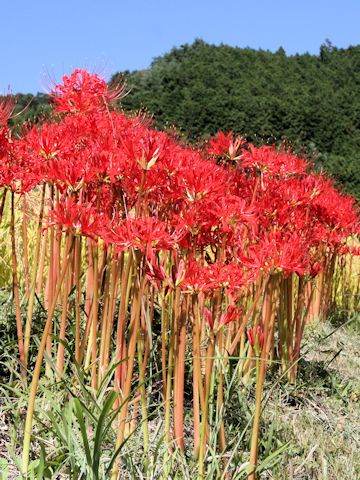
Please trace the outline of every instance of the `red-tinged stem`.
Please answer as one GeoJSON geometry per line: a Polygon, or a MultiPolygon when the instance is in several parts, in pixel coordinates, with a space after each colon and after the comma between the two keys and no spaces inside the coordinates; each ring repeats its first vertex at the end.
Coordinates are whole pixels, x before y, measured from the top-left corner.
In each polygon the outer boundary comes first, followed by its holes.
{"type": "MultiPolygon", "coordinates": [[[[127,368],[125,381],[121,396],[122,402],[119,417],[119,423],[118,432],[115,450],[119,449],[124,439],[125,426],[125,422],[128,412],[128,406],[130,398],[131,388],[133,377],[133,372],[136,349],[138,330],[139,332],[140,319],[141,299],[146,279],[146,277],[142,271],[142,259],[139,255],[137,263],[138,271],[137,280],[134,285],[134,295],[133,299],[130,324],[129,341],[127,360],[127,368]]],[[[112,474],[112,480],[118,480],[119,463],[115,462],[112,474]]]]}
{"type": "Polygon", "coordinates": [[[294,326],[296,329],[296,314],[294,319],[294,313],[293,298],[294,300],[293,273],[288,277],[290,278],[285,279],[286,303],[286,314],[287,330],[288,334],[286,347],[287,353],[287,360],[291,361],[293,354],[293,348],[294,326]]]}
{"type": "MultiPolygon", "coordinates": [[[[37,274],[40,251],[41,241],[41,234],[43,218],[44,206],[45,198],[46,186],[44,183],[42,191],[41,202],[37,230],[36,239],[34,255],[32,268],[31,283],[31,288],[29,294],[27,312],[27,318],[25,326],[24,337],[24,347],[25,365],[29,364],[28,363],[28,358],[32,321],[34,304],[36,287],[36,278],[37,274]]],[[[41,265],[44,265],[45,258],[41,265]]]]}
{"type": "MultiPolygon", "coordinates": [[[[254,299],[244,318],[242,319],[241,324],[238,329],[237,333],[229,349],[229,356],[233,355],[235,350],[239,343],[244,332],[246,325],[248,322],[257,306],[262,294],[263,290],[263,282],[260,282],[255,294],[254,299]]],[[[267,284],[268,280],[266,277],[264,284],[267,284]]]]}
{"type": "Polygon", "coordinates": [[[107,326],[109,307],[110,309],[110,301],[109,296],[111,277],[111,271],[110,267],[111,257],[108,251],[106,267],[104,267],[105,271],[105,278],[103,290],[102,294],[103,302],[103,306],[101,322],[100,333],[100,347],[99,370],[98,374],[100,383],[104,377],[105,373],[105,347],[107,331],[108,325],[107,326]]]}
{"type": "Polygon", "coordinates": [[[12,254],[13,283],[13,290],[15,306],[16,318],[16,323],[18,342],[19,355],[20,361],[21,375],[23,379],[26,379],[25,356],[22,325],[19,292],[18,284],[17,263],[15,232],[15,195],[13,191],[11,193],[11,232],[12,254]]]}
{"type": "MultiPolygon", "coordinates": [[[[149,327],[151,330],[152,326],[154,317],[155,301],[155,287],[152,287],[151,290],[150,299],[149,320],[149,327]]],[[[146,371],[146,368],[150,353],[150,344],[149,337],[150,333],[147,329],[147,325],[145,324],[146,335],[145,338],[145,349],[143,362],[145,371],[146,371]]]]}
{"type": "Polygon", "coordinates": [[[161,305],[161,354],[162,376],[162,391],[164,402],[166,398],[166,388],[167,390],[166,381],[166,349],[167,315],[166,303],[163,297],[162,292],[159,296],[161,305]]]}
{"type": "MultiPolygon", "coordinates": [[[[50,236],[49,269],[47,281],[47,299],[46,303],[47,309],[53,302],[53,298],[55,290],[56,278],[56,267],[55,244],[55,227],[51,225],[50,230],[50,236]]],[[[47,338],[46,351],[48,356],[51,357],[52,355],[52,334],[51,329],[47,338]]],[[[46,363],[46,375],[50,377],[51,371],[51,367],[49,363],[46,363]]],[[[53,206],[54,200],[54,188],[52,185],[51,190],[50,199],[53,206]]],[[[52,324],[51,327],[52,330],[52,324]]]]}
{"type": "Polygon", "coordinates": [[[256,471],[258,455],[258,444],[260,424],[261,412],[261,406],[263,386],[264,384],[266,372],[266,363],[264,358],[256,358],[256,385],[255,404],[255,408],[253,425],[251,441],[250,456],[250,464],[252,469],[253,469],[249,476],[249,480],[256,480],[256,471]]]}
{"type": "Polygon", "coordinates": [[[30,390],[24,432],[24,438],[22,458],[22,473],[26,479],[28,473],[32,427],[35,404],[36,394],[40,376],[48,335],[50,334],[57,298],[60,293],[63,281],[69,265],[73,243],[71,234],[67,236],[67,237],[61,274],[50,306],[49,307],[47,318],[38,352],[38,354],[34,369],[30,390]]]}
{"type": "Polygon", "coordinates": [[[81,273],[81,252],[82,240],[80,236],[75,237],[74,267],[75,281],[76,294],[75,292],[75,359],[78,364],[80,364],[81,357],[80,352],[80,324],[81,320],[80,315],[81,291],[80,277],[81,273]]]}
{"type": "Polygon", "coordinates": [[[133,260],[132,252],[129,252],[126,259],[124,255],[124,267],[122,271],[120,290],[120,304],[117,325],[117,337],[116,341],[117,345],[116,360],[117,365],[115,371],[115,390],[120,392],[122,387],[122,379],[124,378],[126,370],[125,360],[126,356],[126,341],[125,337],[126,325],[126,316],[128,304],[127,299],[128,284],[129,284],[133,260]]]}
{"type": "Polygon", "coordinates": [[[299,277],[298,295],[297,306],[295,316],[295,336],[294,353],[291,359],[293,365],[291,369],[289,374],[289,378],[290,382],[295,383],[298,367],[298,363],[300,356],[301,341],[306,321],[305,301],[305,297],[306,285],[304,277],[299,277]]]}
{"type": "MultiPolygon", "coordinates": [[[[43,287],[44,274],[46,255],[47,251],[48,235],[48,229],[47,229],[44,234],[42,238],[41,247],[40,263],[38,275],[37,274],[36,292],[40,295],[42,291],[43,287]]],[[[45,297],[45,292],[44,295],[45,297]]]]}
{"type": "MultiPolygon", "coordinates": [[[[137,346],[138,354],[139,376],[139,383],[141,403],[142,420],[142,424],[144,444],[144,453],[146,456],[150,445],[149,436],[149,428],[147,406],[147,401],[145,383],[145,371],[143,363],[144,357],[145,331],[140,331],[138,337],[138,348],[137,346]]],[[[148,464],[148,457],[146,457],[146,461],[148,464]]]]}
{"type": "Polygon", "coordinates": [[[208,411],[210,394],[211,376],[213,367],[215,351],[215,338],[213,332],[211,332],[208,344],[206,359],[205,374],[205,400],[201,418],[200,441],[199,457],[198,462],[199,467],[198,474],[199,480],[204,480],[204,463],[206,444],[206,434],[208,423],[208,411]]]}
{"type": "Polygon", "coordinates": [[[175,370],[175,377],[176,379],[174,397],[174,432],[175,438],[178,448],[182,451],[184,451],[184,425],[183,421],[184,415],[184,386],[185,364],[186,333],[186,323],[188,308],[188,300],[187,295],[185,295],[182,302],[178,328],[179,329],[177,341],[178,341],[178,349],[175,370]]]}
{"type": "Polygon", "coordinates": [[[200,446],[200,406],[202,385],[200,355],[200,316],[198,300],[198,295],[194,293],[193,298],[193,363],[193,403],[194,425],[194,456],[196,460],[199,456],[200,446]]]}
{"type": "Polygon", "coordinates": [[[287,294],[286,283],[286,279],[282,278],[280,282],[280,296],[278,318],[278,332],[279,340],[278,342],[279,354],[282,364],[282,370],[285,371],[288,363],[287,356],[287,347],[286,336],[288,320],[287,304],[287,300],[286,298],[287,294]]]}
{"type": "Polygon", "coordinates": [[[3,193],[0,206],[0,224],[1,226],[3,216],[4,208],[5,208],[7,192],[7,188],[6,187],[3,191],[3,193]]]}
{"type": "MultiPolygon", "coordinates": [[[[170,321],[170,329],[169,334],[170,342],[168,355],[167,368],[166,394],[165,401],[165,436],[168,448],[166,454],[167,459],[167,452],[171,452],[171,402],[172,382],[174,366],[175,356],[176,340],[176,324],[177,306],[176,306],[179,302],[180,291],[176,288],[175,297],[175,307],[173,311],[174,313],[174,321],[170,321]]],[[[164,464],[167,464],[166,460],[164,460],[164,464]]]]}
{"type": "Polygon", "coordinates": [[[91,368],[92,376],[92,386],[95,390],[97,387],[97,363],[98,359],[97,354],[97,348],[98,326],[98,289],[99,291],[98,282],[98,245],[94,241],[92,250],[93,258],[93,298],[91,312],[92,319],[91,324],[91,329],[92,333],[91,337],[92,341],[91,352],[91,358],[92,364],[91,368]]]}
{"type": "Polygon", "coordinates": [[[89,365],[92,345],[92,341],[90,335],[92,324],[92,298],[94,290],[94,286],[93,269],[94,271],[93,263],[92,240],[88,238],[86,242],[86,254],[87,264],[86,268],[85,291],[85,311],[86,321],[81,343],[80,350],[80,362],[84,361],[85,348],[87,347],[88,349],[84,364],[86,370],[89,365]]]}
{"type": "Polygon", "coordinates": [[[56,371],[57,379],[60,380],[62,376],[64,369],[65,357],[65,348],[64,343],[66,336],[66,329],[68,309],[68,300],[69,294],[71,290],[71,272],[69,268],[66,275],[65,283],[65,287],[63,291],[62,310],[60,322],[60,326],[59,337],[60,341],[58,345],[57,357],[56,366],[56,371]]]}
{"type": "MultiPolygon", "coordinates": [[[[225,429],[224,421],[222,417],[223,411],[223,371],[221,366],[222,360],[220,360],[220,366],[218,374],[218,382],[217,402],[217,406],[219,414],[219,418],[221,418],[220,426],[218,434],[218,437],[220,452],[224,452],[226,448],[226,444],[225,429]]],[[[221,358],[224,356],[224,345],[223,332],[221,328],[216,337],[216,344],[218,348],[221,358]]]]}
{"type": "Polygon", "coordinates": [[[251,438],[250,457],[250,463],[252,470],[249,476],[249,480],[255,480],[256,476],[255,472],[257,467],[259,434],[261,413],[261,406],[263,387],[265,380],[267,361],[269,346],[269,339],[271,339],[273,334],[274,320],[272,320],[273,312],[273,307],[272,302],[275,286],[277,281],[276,277],[272,276],[267,284],[265,294],[263,315],[264,325],[264,344],[260,356],[256,360],[257,379],[256,380],[255,408],[251,438]]]}
{"type": "Polygon", "coordinates": [[[30,294],[29,277],[29,266],[28,247],[27,224],[27,213],[26,194],[23,194],[23,206],[22,204],[23,210],[23,242],[24,264],[25,284],[26,298],[28,299],[30,294]]]}
{"type": "Polygon", "coordinates": [[[109,364],[110,350],[111,336],[113,328],[116,299],[118,287],[119,279],[119,275],[118,260],[117,256],[114,252],[113,255],[111,270],[111,279],[109,296],[108,307],[108,311],[106,323],[106,333],[104,345],[104,353],[103,364],[104,372],[106,372],[109,364]]]}

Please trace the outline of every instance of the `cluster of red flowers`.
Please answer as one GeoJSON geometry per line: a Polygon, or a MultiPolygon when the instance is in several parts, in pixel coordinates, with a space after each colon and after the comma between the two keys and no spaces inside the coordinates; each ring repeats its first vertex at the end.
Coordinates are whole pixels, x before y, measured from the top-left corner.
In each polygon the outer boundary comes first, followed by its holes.
{"type": "MultiPolygon", "coordinates": [[[[194,455],[199,457],[199,472],[204,459],[213,368],[215,354],[248,356],[241,373],[249,372],[255,356],[263,359],[258,377],[257,402],[264,382],[267,359],[277,350],[283,369],[290,369],[290,380],[296,378],[302,335],[307,318],[325,316],[332,297],[332,281],[338,256],[360,251],[349,246],[348,238],[359,233],[359,218],[355,200],[337,190],[329,179],[313,170],[310,162],[283,147],[269,146],[256,147],[231,133],[220,132],[201,147],[188,146],[175,136],[155,130],[147,118],[118,111],[114,105],[124,92],[122,85],[112,91],[99,76],[77,69],[52,90],[54,113],[48,121],[23,131],[21,138],[13,136],[8,124],[14,106],[10,99],[0,102],[0,186],[4,191],[0,207],[1,217],[6,201],[6,190],[11,190],[11,223],[13,279],[20,360],[24,379],[26,374],[35,291],[43,296],[48,313],[36,363],[31,392],[36,391],[45,350],[49,356],[55,353],[50,335],[56,306],[62,304],[63,312],[59,321],[60,342],[57,351],[57,373],[60,377],[64,370],[64,349],[70,292],[74,291],[75,360],[90,370],[93,388],[101,382],[109,365],[111,345],[116,348],[114,382],[121,406],[116,451],[121,451],[134,374],[136,348],[145,365],[150,361],[151,333],[157,306],[161,311],[161,364],[167,443],[171,445],[170,408],[173,404],[174,434],[179,449],[184,449],[183,413],[186,343],[192,344],[193,381],[194,455]],[[24,269],[28,303],[24,340],[17,277],[14,194],[24,195],[33,190],[42,190],[34,254],[28,255],[26,201],[24,196],[23,225],[24,269]],[[138,331],[144,335],[144,352],[138,342],[138,331]],[[32,263],[34,281],[30,282],[28,265],[32,263]],[[185,333],[192,327],[192,339],[185,333]],[[115,312],[118,305],[118,317],[115,327],[115,312]],[[272,348],[277,340],[279,349],[272,348]],[[42,281],[46,270],[46,284],[42,281]]],[[[32,394],[29,403],[24,440],[23,466],[26,474],[29,458],[30,432],[35,400],[32,394]]],[[[256,464],[258,418],[254,420],[251,463],[256,464]]],[[[219,381],[216,403],[221,413],[224,395],[219,381]]],[[[220,450],[225,450],[225,435],[219,434],[220,450]]],[[[141,404],[144,423],[147,419],[144,396],[141,404]]],[[[139,366],[140,381],[144,374],[139,366]]]]}
{"type": "Polygon", "coordinates": [[[258,272],[295,272],[299,275],[314,275],[319,261],[319,252],[339,250],[349,235],[359,233],[358,215],[354,199],[339,192],[329,179],[312,171],[310,163],[282,148],[248,145],[243,138],[220,132],[201,149],[186,146],[173,136],[153,129],[148,121],[138,116],[128,116],[113,109],[113,101],[121,95],[123,87],[111,92],[100,76],[76,69],[73,74],[64,77],[63,84],[55,86],[53,92],[55,117],[41,126],[34,126],[21,139],[13,139],[6,123],[11,114],[12,105],[4,102],[0,105],[0,185],[22,193],[34,188],[44,182],[55,187],[60,195],[49,216],[49,223],[94,239],[102,238],[104,245],[113,244],[120,251],[130,248],[140,249],[150,256],[161,250],[176,250],[186,261],[184,287],[209,291],[222,285],[234,290],[255,280],[258,272]]]}

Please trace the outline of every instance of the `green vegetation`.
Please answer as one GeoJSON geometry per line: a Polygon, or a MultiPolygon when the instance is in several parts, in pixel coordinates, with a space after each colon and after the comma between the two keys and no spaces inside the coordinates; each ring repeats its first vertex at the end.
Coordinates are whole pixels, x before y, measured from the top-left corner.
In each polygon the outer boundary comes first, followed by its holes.
{"type": "MultiPolygon", "coordinates": [[[[360,363],[358,355],[359,335],[359,321],[355,318],[346,326],[348,315],[345,311],[339,321],[314,324],[307,330],[304,347],[304,356],[301,360],[301,374],[296,385],[289,385],[275,373],[265,387],[266,406],[261,426],[263,434],[260,447],[262,460],[259,466],[261,480],[284,480],[360,478],[360,384],[358,374],[360,363]]],[[[113,394],[107,376],[94,397],[92,389],[87,386],[83,371],[78,365],[73,373],[69,367],[62,381],[53,383],[43,382],[40,387],[41,392],[35,424],[34,449],[39,457],[31,462],[32,478],[40,480],[70,478],[84,479],[109,478],[106,473],[113,456],[116,433],[109,423],[113,394]],[[74,374],[81,381],[73,386],[71,379],[74,374]]],[[[3,383],[0,389],[0,480],[22,480],[19,474],[22,436],[19,424],[23,423],[28,391],[14,381],[18,375],[14,361],[16,354],[16,334],[13,322],[9,322],[8,309],[4,303],[5,297],[1,297],[3,305],[0,318],[3,334],[0,340],[0,362],[7,370],[0,373],[3,383]]],[[[207,460],[208,474],[205,479],[220,478],[226,480],[226,475],[217,478],[216,470],[221,461],[228,460],[232,466],[237,465],[237,474],[232,478],[245,480],[248,452],[238,447],[244,436],[249,442],[251,418],[254,406],[253,383],[245,385],[238,380],[236,369],[225,376],[225,396],[231,403],[226,415],[226,425],[234,440],[223,459],[214,453],[212,443],[207,460]]],[[[122,465],[120,479],[163,479],[163,458],[166,450],[163,419],[161,415],[163,404],[154,391],[154,398],[150,403],[149,418],[151,449],[145,453],[140,423],[121,448],[122,465]]],[[[185,455],[175,449],[169,459],[172,474],[169,479],[188,480],[196,478],[197,465],[190,455],[185,455]]],[[[191,429],[191,404],[186,402],[186,428],[191,429]]],[[[73,354],[72,347],[67,346],[69,354],[73,354]]],[[[210,439],[215,445],[216,435],[210,439]]]]}

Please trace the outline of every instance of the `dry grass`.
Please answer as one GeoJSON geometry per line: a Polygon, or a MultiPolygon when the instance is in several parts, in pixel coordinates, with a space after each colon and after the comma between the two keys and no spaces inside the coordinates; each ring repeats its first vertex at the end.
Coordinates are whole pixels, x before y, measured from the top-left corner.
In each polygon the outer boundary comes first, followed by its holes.
{"type": "MultiPolygon", "coordinates": [[[[309,327],[306,333],[304,350],[305,354],[301,362],[299,379],[296,386],[290,386],[280,380],[277,386],[273,389],[263,415],[263,439],[266,444],[272,435],[270,453],[288,442],[286,450],[278,459],[278,463],[272,469],[261,474],[261,480],[269,479],[280,480],[360,480],[360,356],[360,316],[353,324],[338,327],[330,322],[309,327]]],[[[10,452],[13,448],[12,432],[20,429],[20,412],[14,407],[9,416],[5,414],[0,402],[0,458],[6,459],[9,464],[9,476],[0,478],[15,479],[17,470],[11,458],[10,452]],[[12,425],[8,425],[10,416],[12,425]]],[[[194,466],[183,464],[183,474],[177,472],[177,479],[193,478],[194,466]]],[[[234,474],[240,469],[233,469],[235,480],[245,479],[244,475],[234,474]]],[[[244,413],[238,403],[239,411],[233,414],[239,417],[244,413]]],[[[161,472],[161,465],[157,465],[155,469],[157,473],[161,472]]],[[[272,386],[274,378],[269,378],[268,385],[272,386]]],[[[156,473],[152,478],[159,478],[156,473]]],[[[161,455],[157,461],[162,462],[161,455]]],[[[7,410],[9,405],[7,398],[7,410]]]]}
{"type": "MultiPolygon", "coordinates": [[[[343,479],[360,480],[360,366],[360,335],[354,325],[341,327],[331,335],[335,327],[329,323],[309,327],[305,340],[307,353],[302,360],[298,384],[294,387],[284,386],[274,392],[264,414],[264,424],[274,423],[277,438],[284,442],[289,441],[290,445],[278,466],[263,477],[278,480],[338,480],[343,479]]],[[[359,327],[360,318],[355,321],[359,327]]]]}

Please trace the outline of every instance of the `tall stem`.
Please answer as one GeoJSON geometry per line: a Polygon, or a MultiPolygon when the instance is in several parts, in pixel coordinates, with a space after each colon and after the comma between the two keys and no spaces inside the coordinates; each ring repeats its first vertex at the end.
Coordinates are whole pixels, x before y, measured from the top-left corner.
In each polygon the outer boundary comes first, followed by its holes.
{"type": "Polygon", "coordinates": [[[52,322],[58,296],[61,290],[62,283],[64,279],[70,261],[73,242],[71,233],[67,237],[61,274],[50,306],[48,311],[47,320],[44,329],[33,374],[33,377],[30,389],[24,433],[24,438],[22,460],[22,474],[27,478],[29,463],[30,449],[32,425],[35,405],[36,394],[40,376],[42,364],[48,336],[51,330],[52,322]]]}
{"type": "MultiPolygon", "coordinates": [[[[137,336],[139,328],[140,320],[141,298],[145,283],[146,278],[142,271],[142,258],[139,254],[137,263],[138,271],[137,281],[135,281],[134,290],[134,297],[132,305],[131,319],[130,324],[129,341],[127,367],[125,382],[121,397],[122,401],[119,417],[119,423],[117,439],[115,449],[116,451],[120,448],[124,438],[125,428],[125,422],[127,415],[133,377],[133,372],[137,340],[137,336]]],[[[117,480],[119,467],[118,462],[115,462],[112,474],[112,480],[117,480]]]]}
{"type": "Polygon", "coordinates": [[[188,299],[185,295],[182,302],[179,324],[178,345],[178,353],[175,367],[176,375],[175,373],[176,379],[174,397],[174,429],[175,439],[180,450],[184,452],[184,385],[185,363],[186,333],[186,321],[188,309],[188,299]]]}
{"type": "Polygon", "coordinates": [[[13,191],[11,193],[11,232],[12,254],[13,283],[13,291],[15,304],[16,318],[16,324],[18,341],[18,345],[20,362],[21,374],[24,379],[26,379],[25,357],[23,337],[23,333],[21,315],[18,281],[17,266],[16,244],[15,237],[15,208],[14,204],[15,200],[15,195],[13,191]]]}
{"type": "Polygon", "coordinates": [[[32,318],[33,314],[35,297],[36,285],[36,279],[38,267],[40,251],[41,237],[41,232],[44,212],[45,196],[46,187],[44,182],[41,197],[41,201],[38,224],[37,228],[36,237],[35,249],[33,262],[31,276],[31,285],[28,304],[27,314],[25,328],[24,344],[25,358],[25,365],[27,365],[28,360],[31,330],[32,318]]]}
{"type": "Polygon", "coordinates": [[[267,284],[265,293],[263,319],[264,321],[264,341],[260,355],[256,359],[257,374],[256,383],[255,408],[251,438],[250,457],[250,464],[253,469],[249,476],[249,480],[255,480],[256,476],[255,472],[257,467],[259,434],[261,413],[261,406],[263,387],[265,379],[268,354],[269,354],[269,340],[272,338],[274,325],[272,300],[274,296],[274,291],[277,280],[275,276],[272,276],[267,284]]]}

